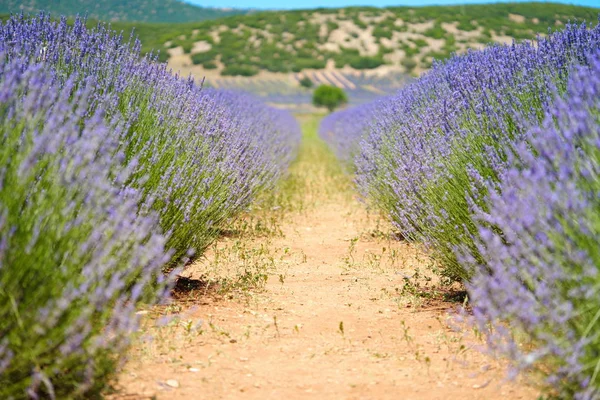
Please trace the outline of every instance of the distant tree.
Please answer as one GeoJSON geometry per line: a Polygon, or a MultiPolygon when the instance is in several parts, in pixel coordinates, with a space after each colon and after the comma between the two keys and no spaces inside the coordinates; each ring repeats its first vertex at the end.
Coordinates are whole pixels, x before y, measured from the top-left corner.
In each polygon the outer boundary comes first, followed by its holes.
{"type": "Polygon", "coordinates": [[[343,89],[334,86],[326,85],[321,85],[314,91],[313,96],[313,104],[318,107],[325,107],[331,112],[340,106],[347,103],[348,99],[346,94],[343,89]]]}
{"type": "Polygon", "coordinates": [[[305,77],[300,80],[300,85],[305,88],[310,88],[314,86],[314,85],[313,81],[309,78],[305,76],[305,77]]]}

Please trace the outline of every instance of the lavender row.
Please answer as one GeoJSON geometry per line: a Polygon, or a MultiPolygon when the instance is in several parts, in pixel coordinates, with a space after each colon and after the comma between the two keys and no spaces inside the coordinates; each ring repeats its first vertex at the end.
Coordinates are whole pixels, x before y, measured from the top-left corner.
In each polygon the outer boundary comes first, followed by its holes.
{"type": "Polygon", "coordinates": [[[15,16],[0,26],[0,398],[90,398],[103,391],[122,360],[129,335],[137,326],[136,307],[164,300],[169,280],[164,273],[204,250],[226,223],[247,207],[261,191],[271,188],[282,175],[293,158],[300,136],[298,125],[290,114],[270,108],[246,94],[202,89],[190,79],[181,79],[151,58],[140,58],[140,45],[133,39],[125,40],[103,25],[89,31],[81,18],[69,25],[65,19],[54,21],[44,14],[33,18],[15,16]]]}
{"type": "Polygon", "coordinates": [[[569,25],[561,32],[554,33],[533,43],[525,43],[508,46],[491,46],[484,50],[452,58],[444,64],[439,64],[413,84],[408,85],[394,96],[356,111],[356,119],[351,108],[326,118],[320,135],[336,137],[334,146],[344,159],[352,149],[360,148],[353,160],[357,173],[357,182],[362,194],[374,201],[388,214],[405,237],[427,243],[444,266],[444,274],[451,279],[467,279],[472,274],[458,262],[454,252],[455,246],[469,241],[476,229],[471,217],[471,200],[480,204],[487,192],[484,188],[471,186],[472,179],[497,179],[497,173],[502,170],[511,143],[520,139],[530,125],[541,122],[554,97],[554,88],[564,91],[570,65],[585,61],[587,52],[600,45],[600,28],[588,29],[584,26],[569,25]]]}
{"type": "Polygon", "coordinates": [[[369,103],[338,111],[323,118],[319,127],[319,135],[333,150],[338,158],[344,162],[347,166],[352,167],[353,162],[356,155],[359,150],[359,144],[362,137],[365,136],[374,125],[378,117],[378,111],[388,98],[382,98],[369,103]]]}
{"type": "Polygon", "coordinates": [[[600,233],[600,51],[596,51],[589,61],[591,65],[574,69],[565,94],[550,107],[543,122],[527,131],[526,140],[517,143],[499,180],[500,191],[491,185],[484,209],[475,210],[474,219],[478,227],[475,254],[464,247],[456,250],[462,262],[468,268],[477,271],[468,286],[473,307],[473,319],[478,329],[486,335],[491,349],[509,356],[513,361],[514,372],[534,368],[548,375],[547,382],[559,398],[598,399],[600,394],[600,254],[597,249],[600,233]],[[526,333],[533,343],[534,347],[520,346],[502,321],[508,321],[513,330],[526,333]]]}
{"type": "Polygon", "coordinates": [[[142,197],[138,190],[125,188],[120,184],[129,179],[129,169],[122,167],[126,157],[119,149],[119,136],[114,134],[124,128],[106,122],[101,109],[86,117],[86,104],[91,101],[94,89],[93,81],[77,83],[74,79],[68,79],[59,87],[55,86],[55,76],[42,64],[25,64],[22,59],[7,60],[4,54],[0,58],[0,131],[2,135],[0,153],[0,398],[68,398],[96,394],[106,379],[104,375],[117,367],[115,355],[124,350],[128,336],[136,326],[135,306],[144,301],[151,303],[164,296],[165,283],[160,270],[171,254],[164,247],[166,239],[161,232],[155,215],[138,216],[137,209],[142,197]]]}
{"type": "Polygon", "coordinates": [[[5,23],[0,34],[0,50],[9,58],[17,56],[26,58],[31,62],[41,62],[56,71],[57,86],[66,78],[76,76],[80,79],[94,79],[95,89],[86,111],[90,113],[102,106],[109,119],[118,119],[124,128],[119,138],[128,162],[135,162],[133,174],[127,185],[141,190],[145,196],[139,211],[145,212],[151,209],[159,213],[163,230],[169,233],[168,247],[175,249],[174,263],[186,257],[188,250],[200,251],[205,248],[219,224],[247,205],[257,190],[275,182],[290,162],[300,137],[298,126],[289,114],[267,107],[252,97],[241,93],[203,89],[192,81],[175,76],[162,64],[140,57],[140,43],[132,39],[125,41],[103,24],[92,30],[86,30],[84,19],[77,19],[71,27],[64,19],[53,21],[46,14],[35,18],[15,17],[5,23]]]}
{"type": "Polygon", "coordinates": [[[598,57],[600,49],[600,26],[589,28],[585,25],[570,25],[535,42],[492,47],[450,59],[380,104],[335,113],[325,120],[320,132],[343,158],[353,160],[358,186],[364,196],[384,211],[407,239],[427,244],[445,279],[466,281],[479,328],[486,332],[491,349],[502,350],[519,369],[535,366],[547,376],[551,392],[565,398],[600,398],[598,341],[600,336],[598,301],[599,288],[597,246],[598,236],[598,128],[599,124],[598,57]],[[507,323],[528,334],[535,350],[527,353],[513,341],[507,323]]]}

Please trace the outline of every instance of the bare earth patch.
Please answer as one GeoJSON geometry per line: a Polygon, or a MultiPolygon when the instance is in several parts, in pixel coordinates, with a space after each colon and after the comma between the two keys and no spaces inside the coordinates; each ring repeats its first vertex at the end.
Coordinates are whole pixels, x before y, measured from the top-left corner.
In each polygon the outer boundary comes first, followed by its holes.
{"type": "Polygon", "coordinates": [[[212,47],[212,45],[206,41],[202,40],[194,43],[191,53],[193,54],[196,53],[201,53],[210,51],[212,47]]]}

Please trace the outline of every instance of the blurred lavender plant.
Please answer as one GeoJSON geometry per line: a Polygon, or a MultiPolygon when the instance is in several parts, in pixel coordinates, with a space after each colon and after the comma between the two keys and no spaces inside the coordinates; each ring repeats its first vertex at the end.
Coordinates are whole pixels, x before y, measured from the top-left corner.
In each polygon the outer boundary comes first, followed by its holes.
{"type": "MultiPolygon", "coordinates": [[[[456,58],[437,66],[416,83],[401,90],[397,96],[373,109],[367,133],[358,144],[360,152],[355,159],[359,188],[389,214],[406,237],[429,244],[450,279],[466,279],[476,325],[486,336],[490,348],[510,357],[516,371],[534,367],[546,376],[551,395],[561,398],[600,399],[600,285],[598,241],[600,229],[600,27],[568,25],[563,32],[554,33],[534,44],[526,43],[492,47],[456,58]],[[523,347],[513,337],[525,334],[532,342],[523,347]]],[[[361,136],[349,127],[336,132],[354,143],[337,148],[352,148],[361,136]]],[[[351,111],[345,111],[343,124],[347,127],[364,125],[351,120],[351,111]]]]}
{"type": "Polygon", "coordinates": [[[475,218],[479,232],[476,240],[478,255],[473,255],[464,246],[457,252],[462,262],[476,272],[469,286],[470,298],[473,305],[473,319],[477,326],[487,337],[490,348],[499,351],[511,359],[516,371],[537,366],[547,378],[548,383],[559,398],[600,399],[600,254],[598,246],[600,235],[600,50],[591,60],[591,67],[578,67],[572,75],[564,99],[559,98],[549,110],[542,124],[531,129],[523,142],[518,145],[505,170],[500,172],[500,182],[489,187],[488,211],[478,209],[475,218]],[[521,346],[506,325],[514,330],[525,333],[534,346],[521,346]]]}
{"type": "Polygon", "coordinates": [[[334,151],[337,157],[349,168],[353,169],[353,161],[359,149],[359,145],[361,140],[368,132],[377,119],[379,106],[387,100],[387,98],[381,98],[369,103],[331,113],[324,117],[319,127],[319,135],[334,151]]]}
{"type": "Polygon", "coordinates": [[[89,31],[83,19],[76,19],[71,27],[64,18],[53,22],[48,15],[41,14],[33,19],[15,15],[0,28],[0,51],[4,51],[8,58],[24,57],[32,62],[40,61],[56,72],[57,84],[74,76],[96,78],[96,84],[86,114],[93,113],[97,107],[103,107],[109,120],[117,118],[123,121],[124,128],[120,134],[120,148],[126,154],[126,161],[136,164],[127,186],[139,189],[143,194],[139,212],[143,214],[152,210],[159,214],[162,228],[169,236],[167,247],[173,249],[172,266],[186,260],[190,254],[202,252],[215,237],[224,223],[248,205],[259,191],[269,188],[285,171],[292,159],[300,138],[300,131],[297,123],[290,115],[266,106],[253,97],[239,93],[204,90],[190,79],[184,80],[171,73],[164,64],[155,63],[153,58],[140,58],[140,43],[133,39],[126,41],[103,24],[89,31]]]}
{"type": "MultiPolygon", "coordinates": [[[[469,279],[473,271],[464,268],[457,259],[454,250],[456,246],[467,244],[475,254],[477,250],[472,238],[478,232],[472,217],[472,205],[483,207],[488,188],[480,183],[489,179],[497,181],[513,142],[519,141],[530,126],[541,122],[554,100],[554,88],[563,93],[571,65],[586,62],[587,51],[600,47],[600,27],[589,29],[584,25],[567,25],[563,31],[553,33],[532,43],[526,42],[509,46],[494,45],[482,50],[455,57],[443,64],[438,64],[428,73],[373,109],[368,130],[358,144],[360,151],[355,158],[358,185],[362,193],[389,215],[404,237],[427,244],[442,268],[442,274],[451,280],[469,279]]],[[[351,142],[361,137],[351,129],[344,129],[338,143],[346,138],[351,142]]],[[[344,126],[365,124],[350,118],[352,110],[345,110],[348,121],[344,126]]]]}
{"type": "Polygon", "coordinates": [[[15,57],[10,62],[0,53],[0,239],[0,398],[66,398],[90,396],[98,393],[114,373],[129,335],[138,326],[134,308],[142,301],[150,304],[164,297],[166,287],[161,267],[170,257],[164,249],[165,237],[159,234],[157,218],[151,216],[139,217],[137,212],[140,192],[123,186],[130,169],[124,168],[124,154],[118,150],[120,125],[106,125],[101,108],[88,117],[86,107],[93,98],[95,79],[67,79],[59,88],[54,77],[42,64],[27,64],[15,57]]]}
{"type": "Polygon", "coordinates": [[[15,16],[0,26],[0,264],[0,398],[90,398],[102,392],[123,356],[129,334],[137,325],[135,310],[142,300],[150,305],[165,296],[168,279],[160,272],[164,266],[175,266],[195,252],[201,252],[215,237],[221,227],[252,201],[258,192],[272,186],[291,161],[300,138],[299,126],[290,114],[267,107],[250,96],[229,92],[203,90],[190,79],[181,79],[150,58],[139,58],[139,44],[132,39],[126,42],[103,25],[89,31],[79,18],[70,27],[64,18],[56,22],[43,14],[33,18],[15,16]]]}

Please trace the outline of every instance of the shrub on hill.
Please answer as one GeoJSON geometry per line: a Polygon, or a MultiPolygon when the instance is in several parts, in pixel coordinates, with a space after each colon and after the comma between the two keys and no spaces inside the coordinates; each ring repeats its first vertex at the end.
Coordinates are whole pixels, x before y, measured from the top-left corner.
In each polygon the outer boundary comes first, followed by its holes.
{"type": "Polygon", "coordinates": [[[296,59],[292,67],[292,72],[300,72],[305,69],[321,69],[325,68],[326,64],[326,60],[321,60],[314,58],[300,58],[296,59]]]}
{"type": "Polygon", "coordinates": [[[424,34],[425,36],[430,37],[434,39],[443,39],[447,34],[447,32],[443,29],[439,23],[436,23],[433,27],[425,31],[424,34]]]}
{"type": "Polygon", "coordinates": [[[307,88],[312,88],[314,85],[313,81],[308,77],[304,76],[299,82],[302,87],[307,88]]]}
{"type": "Polygon", "coordinates": [[[346,94],[343,89],[334,86],[326,85],[321,85],[314,91],[313,96],[313,104],[318,107],[323,107],[327,108],[330,112],[334,110],[340,106],[347,103],[348,99],[346,94]]]}
{"type": "Polygon", "coordinates": [[[203,64],[209,62],[214,62],[215,59],[217,54],[213,51],[209,51],[207,52],[199,53],[195,53],[191,55],[191,60],[194,65],[198,65],[203,64]]]}
{"type": "Polygon", "coordinates": [[[393,35],[393,30],[380,26],[376,26],[373,31],[373,36],[378,39],[385,38],[391,39],[393,35]]]}
{"type": "Polygon", "coordinates": [[[221,71],[221,75],[226,76],[244,76],[248,77],[252,76],[257,75],[259,71],[255,68],[250,66],[242,65],[231,65],[226,67],[221,71]]]}
{"type": "Polygon", "coordinates": [[[386,63],[381,56],[371,56],[373,57],[365,56],[361,56],[350,60],[349,64],[352,68],[359,69],[374,69],[386,63]]]}

